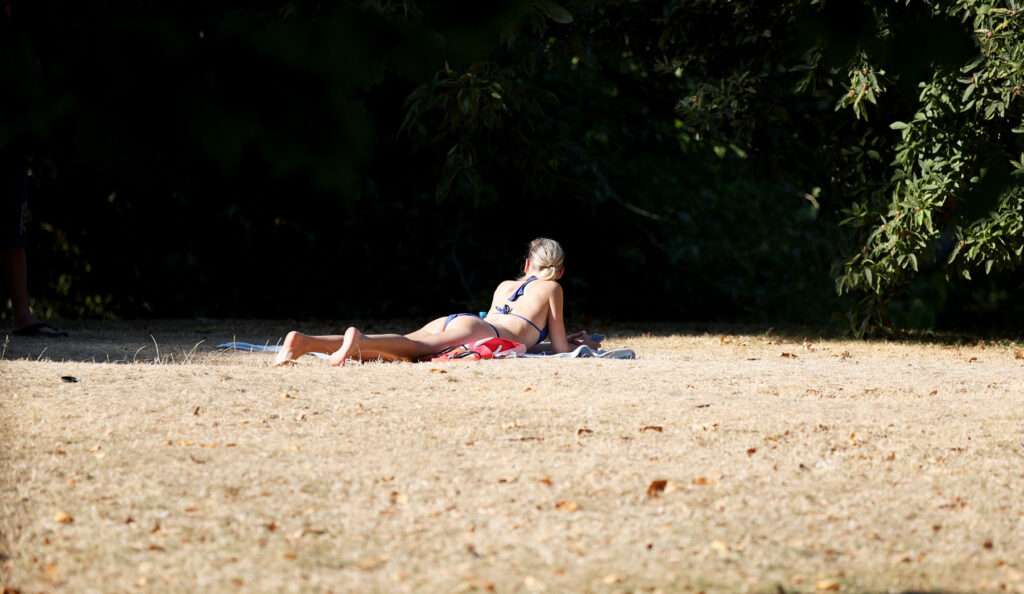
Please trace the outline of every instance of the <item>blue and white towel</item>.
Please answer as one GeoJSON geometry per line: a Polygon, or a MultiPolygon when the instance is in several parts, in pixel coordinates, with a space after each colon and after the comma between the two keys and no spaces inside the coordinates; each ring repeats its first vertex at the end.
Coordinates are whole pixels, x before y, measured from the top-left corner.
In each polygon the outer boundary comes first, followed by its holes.
{"type": "MultiPolygon", "coordinates": [[[[230,342],[218,345],[217,348],[229,349],[247,351],[258,351],[271,352],[275,353],[281,351],[281,345],[257,344],[242,342],[230,342]]],[[[329,358],[329,354],[316,352],[310,352],[309,354],[325,359],[329,358]]]]}
{"type": "Polygon", "coordinates": [[[580,345],[570,352],[561,353],[555,354],[549,351],[535,354],[528,353],[520,356],[525,357],[551,357],[574,358],[595,358],[618,359],[636,359],[636,354],[632,349],[624,348],[609,350],[595,350],[585,345],[580,345]]]}
{"type": "MultiPolygon", "coordinates": [[[[624,348],[609,350],[595,350],[585,345],[581,345],[570,352],[556,354],[549,352],[538,353],[534,354],[529,353],[519,356],[533,358],[558,357],[562,358],[594,358],[617,359],[636,359],[636,354],[632,349],[624,348]]],[[[248,351],[280,352],[281,345],[255,344],[243,342],[229,342],[216,346],[220,348],[248,351]]],[[[326,359],[330,356],[324,353],[313,352],[309,354],[326,359]]]]}

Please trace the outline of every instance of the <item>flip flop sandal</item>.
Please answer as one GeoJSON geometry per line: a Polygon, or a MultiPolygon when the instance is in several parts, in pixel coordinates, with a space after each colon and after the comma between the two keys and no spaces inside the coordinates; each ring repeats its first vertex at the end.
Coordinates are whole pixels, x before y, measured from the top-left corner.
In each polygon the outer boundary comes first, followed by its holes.
{"type": "Polygon", "coordinates": [[[27,337],[48,337],[52,338],[61,337],[68,337],[67,331],[61,331],[50,325],[44,322],[38,322],[30,325],[13,331],[13,335],[27,337]]]}

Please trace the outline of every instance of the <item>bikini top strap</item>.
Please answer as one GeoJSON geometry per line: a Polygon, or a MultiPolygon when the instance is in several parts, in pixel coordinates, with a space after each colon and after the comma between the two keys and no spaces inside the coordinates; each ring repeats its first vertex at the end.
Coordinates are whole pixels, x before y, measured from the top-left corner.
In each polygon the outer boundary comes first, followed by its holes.
{"type": "Polygon", "coordinates": [[[522,284],[508,299],[508,301],[513,302],[515,301],[524,294],[525,289],[528,284],[538,279],[536,276],[532,276],[527,279],[522,284]]]}

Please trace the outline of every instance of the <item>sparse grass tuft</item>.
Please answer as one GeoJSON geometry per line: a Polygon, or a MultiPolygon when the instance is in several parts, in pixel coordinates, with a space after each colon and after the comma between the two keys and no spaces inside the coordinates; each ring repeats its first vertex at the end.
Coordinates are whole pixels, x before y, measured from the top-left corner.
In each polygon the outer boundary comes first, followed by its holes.
{"type": "MultiPolygon", "coordinates": [[[[539,360],[353,365],[338,370],[311,356],[288,368],[272,368],[270,354],[217,351],[209,346],[234,339],[275,343],[289,328],[267,323],[149,323],[146,328],[108,322],[101,328],[80,328],[68,340],[10,340],[0,360],[0,586],[22,591],[303,592],[350,591],[834,591],[1024,591],[1024,548],[1018,535],[1024,511],[1024,362],[1008,341],[853,341],[802,331],[661,327],[604,328],[608,347],[631,346],[642,356],[638,361],[539,360]]],[[[336,334],[338,324],[311,330],[336,334]]],[[[378,324],[383,330],[414,326],[378,324]]]]}

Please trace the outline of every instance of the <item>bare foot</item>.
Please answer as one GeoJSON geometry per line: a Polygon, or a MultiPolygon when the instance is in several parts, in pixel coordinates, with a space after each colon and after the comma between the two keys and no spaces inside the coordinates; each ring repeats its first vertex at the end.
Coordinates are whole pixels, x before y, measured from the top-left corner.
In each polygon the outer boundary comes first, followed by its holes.
{"type": "Polygon", "coordinates": [[[343,366],[345,361],[350,355],[354,349],[358,349],[359,343],[365,338],[364,334],[354,327],[349,327],[345,333],[343,343],[340,349],[332,354],[329,359],[330,364],[336,366],[343,366]]]}
{"type": "Polygon", "coordinates": [[[296,331],[292,331],[287,334],[283,344],[274,361],[274,366],[277,367],[296,363],[296,359],[308,351],[304,349],[307,336],[296,331]]]}

